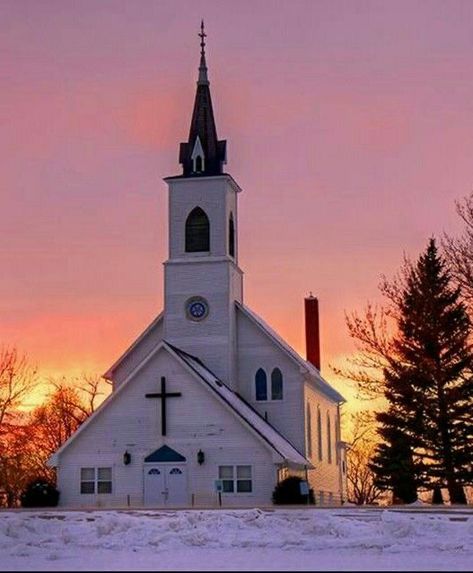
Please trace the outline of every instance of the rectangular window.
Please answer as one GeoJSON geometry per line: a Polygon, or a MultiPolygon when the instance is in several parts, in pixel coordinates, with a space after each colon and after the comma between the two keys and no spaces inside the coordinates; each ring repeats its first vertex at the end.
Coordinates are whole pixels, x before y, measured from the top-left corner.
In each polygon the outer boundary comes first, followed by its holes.
{"type": "Polygon", "coordinates": [[[245,466],[237,466],[237,492],[244,493],[249,493],[252,491],[251,466],[245,466]]]}
{"type": "Polygon", "coordinates": [[[223,488],[224,493],[252,493],[252,467],[249,465],[241,465],[233,466],[229,465],[227,466],[219,466],[219,479],[222,480],[223,488]]]}
{"type": "Polygon", "coordinates": [[[93,468],[81,468],[80,480],[80,490],[81,494],[108,494],[112,493],[112,468],[108,467],[100,468],[93,468]]]}
{"type": "Polygon", "coordinates": [[[97,491],[100,495],[102,493],[104,494],[108,494],[112,493],[112,469],[108,467],[104,468],[98,468],[97,491]]]}
{"type": "Polygon", "coordinates": [[[81,477],[80,490],[81,494],[95,494],[95,468],[81,468],[81,477]]]}
{"type": "Polygon", "coordinates": [[[224,493],[234,493],[234,470],[233,466],[219,466],[219,479],[222,480],[223,488],[224,493]]]}

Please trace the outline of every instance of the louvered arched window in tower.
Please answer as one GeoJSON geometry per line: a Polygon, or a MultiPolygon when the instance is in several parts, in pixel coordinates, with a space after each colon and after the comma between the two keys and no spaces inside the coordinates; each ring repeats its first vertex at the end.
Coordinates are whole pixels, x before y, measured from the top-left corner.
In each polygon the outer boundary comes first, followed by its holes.
{"type": "Polygon", "coordinates": [[[185,226],[185,252],[208,252],[210,249],[210,225],[209,220],[205,212],[199,207],[195,207],[191,212],[187,218],[185,226]]]}
{"type": "Polygon", "coordinates": [[[281,370],[278,368],[274,368],[271,375],[271,400],[283,400],[283,378],[281,370]]]}
{"type": "Polygon", "coordinates": [[[267,379],[266,372],[261,368],[256,372],[255,379],[255,385],[256,401],[267,401],[267,379]]]}

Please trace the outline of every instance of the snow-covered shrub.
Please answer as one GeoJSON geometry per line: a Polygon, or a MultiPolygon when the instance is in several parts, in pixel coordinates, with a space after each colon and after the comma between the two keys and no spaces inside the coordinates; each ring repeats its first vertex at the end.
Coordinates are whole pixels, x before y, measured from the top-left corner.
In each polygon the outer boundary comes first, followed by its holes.
{"type": "Polygon", "coordinates": [[[303,480],[299,477],[295,476],[291,476],[278,483],[273,492],[272,499],[274,504],[307,504],[309,499],[310,504],[315,504],[314,493],[312,489],[309,490],[309,496],[300,493],[300,485],[303,480]]]}
{"type": "Polygon", "coordinates": [[[59,498],[59,492],[54,485],[47,481],[42,479],[37,479],[30,482],[21,496],[21,503],[22,507],[52,507],[57,506],[59,498]]]}

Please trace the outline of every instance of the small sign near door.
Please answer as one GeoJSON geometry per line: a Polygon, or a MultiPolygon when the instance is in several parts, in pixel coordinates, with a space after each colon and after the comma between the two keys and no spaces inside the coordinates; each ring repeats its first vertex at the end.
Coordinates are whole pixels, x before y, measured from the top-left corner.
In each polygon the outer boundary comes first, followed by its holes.
{"type": "Polygon", "coordinates": [[[303,495],[309,495],[309,486],[307,481],[301,481],[299,485],[300,485],[300,494],[303,495]]]}

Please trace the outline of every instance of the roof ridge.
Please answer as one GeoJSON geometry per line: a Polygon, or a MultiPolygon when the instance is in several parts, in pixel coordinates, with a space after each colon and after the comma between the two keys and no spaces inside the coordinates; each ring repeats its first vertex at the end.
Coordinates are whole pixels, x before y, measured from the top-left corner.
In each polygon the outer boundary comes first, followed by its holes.
{"type": "Polygon", "coordinates": [[[326,397],[335,402],[340,403],[346,401],[344,397],[324,379],[316,367],[306,360],[288,343],[262,318],[248,307],[242,303],[235,301],[235,305],[239,309],[250,319],[256,324],[272,339],[295,361],[301,366],[307,369],[308,373],[312,375],[316,380],[321,391],[325,393],[326,397]]]}
{"type": "Polygon", "coordinates": [[[211,389],[237,414],[267,443],[284,459],[288,459],[282,451],[266,436],[240,411],[233,405],[229,399],[222,394],[215,388],[211,384],[184,356],[187,356],[189,359],[194,360],[215,379],[215,382],[218,386],[223,387],[230,392],[252,412],[257,416],[261,423],[267,425],[270,429],[302,458],[310,465],[310,461],[281,433],[271,424],[243,398],[236,392],[223,382],[198,358],[188,353],[165,341],[164,341],[180,358],[184,360],[189,367],[211,389]]]}

